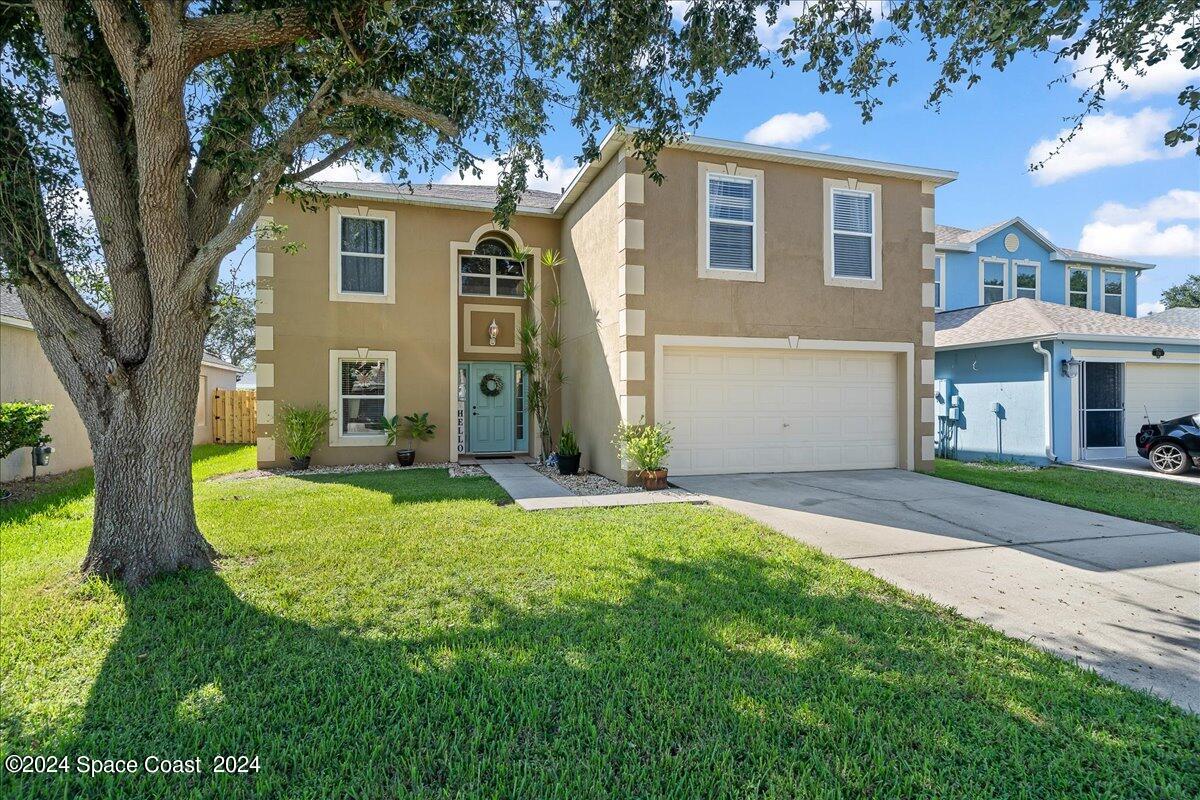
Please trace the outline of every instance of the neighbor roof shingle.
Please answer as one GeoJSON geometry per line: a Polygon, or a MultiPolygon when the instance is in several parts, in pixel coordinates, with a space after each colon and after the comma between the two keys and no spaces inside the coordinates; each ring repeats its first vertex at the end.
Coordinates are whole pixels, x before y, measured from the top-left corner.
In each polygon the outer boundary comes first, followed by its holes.
{"type": "Polygon", "coordinates": [[[1144,319],[1138,319],[1025,298],[1018,298],[992,304],[936,313],[935,344],[936,348],[993,343],[1012,340],[1031,340],[1077,336],[1122,338],[1133,337],[1194,340],[1200,345],[1200,336],[1195,329],[1152,323],[1144,319]]]}
{"type": "MultiPolygon", "coordinates": [[[[1016,223],[1028,229],[1028,224],[1019,218],[1013,218],[975,229],[967,229],[944,225],[935,225],[935,247],[954,249],[968,249],[974,243],[1008,225],[1016,223]]],[[[1055,250],[1062,254],[1064,258],[1099,264],[1110,264],[1145,269],[1152,268],[1153,265],[1129,261],[1115,257],[1061,247],[1051,242],[1045,234],[1040,231],[1036,234],[1055,250]]]]}
{"type": "Polygon", "coordinates": [[[1144,318],[1144,321],[1157,324],[1200,329],[1200,308],[1186,308],[1178,307],[1164,310],[1144,318]]]}
{"type": "MultiPolygon", "coordinates": [[[[353,193],[363,191],[393,195],[399,200],[408,199],[494,205],[497,200],[497,187],[485,185],[466,185],[448,184],[414,185],[374,182],[348,181],[318,181],[311,184],[327,193],[353,193]]],[[[520,206],[551,211],[562,195],[557,193],[531,189],[526,191],[519,201],[520,206]]]]}

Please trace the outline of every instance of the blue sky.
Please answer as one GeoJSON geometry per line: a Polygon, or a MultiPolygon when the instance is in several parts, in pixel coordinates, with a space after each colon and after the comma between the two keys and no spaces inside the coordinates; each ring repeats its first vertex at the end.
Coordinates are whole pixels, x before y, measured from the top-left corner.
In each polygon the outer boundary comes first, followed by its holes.
{"type": "MultiPolygon", "coordinates": [[[[1078,140],[1056,157],[1043,175],[1026,169],[1040,142],[1054,139],[1067,125],[1062,118],[1075,111],[1080,88],[1071,84],[1047,85],[1065,71],[1048,56],[1023,55],[1006,72],[984,71],[984,79],[969,91],[961,89],[945,100],[939,113],[923,105],[937,68],[921,59],[922,48],[915,46],[897,52],[900,83],[880,93],[884,101],[873,122],[863,125],[857,107],[846,97],[819,94],[814,75],[780,67],[773,74],[749,71],[731,79],[698,132],[704,135],[743,141],[757,127],[780,115],[759,138],[761,143],[958,170],[959,180],[937,191],[937,222],[971,229],[1020,214],[1057,244],[1157,264],[1139,281],[1138,296],[1144,314],[1163,289],[1200,270],[1200,159],[1187,147],[1166,150],[1160,136],[1183,116],[1174,99],[1184,83],[1198,78],[1173,62],[1156,66],[1148,77],[1132,79],[1131,89],[1110,99],[1103,116],[1088,119],[1078,140]]],[[[574,172],[580,137],[563,119],[543,142],[551,176],[540,188],[559,188],[574,172]]],[[[380,179],[380,174],[361,169],[356,172],[363,180],[380,179]]],[[[768,46],[779,31],[761,30],[760,36],[768,46]]],[[[431,179],[459,183],[458,175],[432,175],[431,179]]],[[[336,168],[341,176],[357,174],[348,165],[336,168]]]]}

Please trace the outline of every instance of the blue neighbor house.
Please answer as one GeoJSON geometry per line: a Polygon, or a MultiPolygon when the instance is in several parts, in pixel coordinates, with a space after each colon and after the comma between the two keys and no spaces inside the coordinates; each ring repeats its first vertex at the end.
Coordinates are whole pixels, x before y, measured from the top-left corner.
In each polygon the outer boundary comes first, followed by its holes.
{"type": "Polygon", "coordinates": [[[1200,412],[1200,329],[1164,320],[1136,319],[1136,275],[1153,266],[1058,247],[1025,221],[1017,218],[974,231],[937,226],[935,265],[935,400],[937,455],[965,459],[1005,459],[1039,464],[1136,456],[1134,436],[1145,420],[1157,421],[1200,412]]]}

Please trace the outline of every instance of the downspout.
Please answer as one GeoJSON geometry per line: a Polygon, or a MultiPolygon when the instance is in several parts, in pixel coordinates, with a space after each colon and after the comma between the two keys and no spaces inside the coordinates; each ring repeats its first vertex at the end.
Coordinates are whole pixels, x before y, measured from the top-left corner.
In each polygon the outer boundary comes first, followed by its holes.
{"type": "Polygon", "coordinates": [[[1052,397],[1052,388],[1053,372],[1052,353],[1044,348],[1041,342],[1035,341],[1032,348],[1043,357],[1045,373],[1044,386],[1044,411],[1045,451],[1047,457],[1052,464],[1058,461],[1053,449],[1053,437],[1052,422],[1053,418],[1052,397]]]}

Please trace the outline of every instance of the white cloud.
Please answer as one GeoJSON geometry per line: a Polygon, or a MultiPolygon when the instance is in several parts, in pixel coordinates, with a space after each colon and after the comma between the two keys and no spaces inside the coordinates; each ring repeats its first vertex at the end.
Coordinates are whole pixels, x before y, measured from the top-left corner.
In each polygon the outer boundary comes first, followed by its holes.
{"type": "Polygon", "coordinates": [[[1155,301],[1151,302],[1137,303],[1137,317],[1143,317],[1163,311],[1166,308],[1162,302],[1155,301]]]}
{"type": "MultiPolygon", "coordinates": [[[[543,166],[546,176],[542,177],[536,176],[531,168],[528,177],[529,188],[546,191],[559,192],[569,183],[577,170],[576,166],[568,157],[556,156],[544,162],[543,166]]],[[[471,171],[461,175],[456,172],[447,173],[438,178],[436,182],[440,184],[483,185],[495,185],[499,182],[500,166],[497,159],[482,159],[477,162],[482,172],[482,177],[476,177],[471,171]]]]}
{"type": "Polygon", "coordinates": [[[1200,257],[1200,191],[1176,189],[1153,199],[1139,207],[1131,207],[1115,202],[1104,203],[1092,214],[1092,221],[1085,225],[1081,234],[1079,249],[1113,256],[1130,257],[1200,257]]]}
{"type": "MultiPolygon", "coordinates": [[[[1173,125],[1168,112],[1146,108],[1130,116],[1107,113],[1087,118],[1077,135],[1032,175],[1035,184],[1046,185],[1101,168],[1131,164],[1145,161],[1186,156],[1190,152],[1187,147],[1167,148],[1162,143],[1162,134],[1173,125]]],[[[1035,164],[1045,161],[1061,139],[1068,135],[1070,129],[1061,129],[1053,139],[1042,139],[1032,146],[1027,155],[1028,163],[1035,164]]]]}
{"type": "Polygon", "coordinates": [[[746,133],[744,140],[753,144],[780,146],[793,146],[828,129],[831,124],[821,112],[812,112],[805,114],[789,112],[776,115],[746,133]]]}
{"type": "MultiPolygon", "coordinates": [[[[1153,94],[1177,91],[1189,82],[1200,79],[1200,70],[1189,70],[1181,62],[1181,50],[1183,43],[1182,31],[1167,38],[1166,44],[1172,53],[1168,58],[1156,64],[1143,68],[1143,74],[1139,75],[1136,70],[1117,70],[1116,76],[1127,84],[1129,88],[1122,90],[1115,81],[1106,88],[1106,96],[1113,97],[1143,98],[1153,94]]],[[[1104,74],[1103,65],[1105,59],[1097,56],[1094,47],[1074,62],[1067,62],[1071,83],[1080,88],[1088,88],[1104,74]]]]}
{"type": "Polygon", "coordinates": [[[309,178],[309,180],[316,181],[351,182],[367,182],[386,183],[390,179],[382,173],[374,170],[360,162],[352,161],[348,161],[328,166],[309,178]]]}

